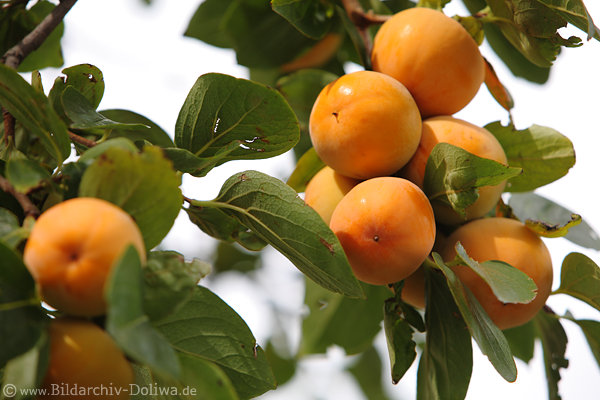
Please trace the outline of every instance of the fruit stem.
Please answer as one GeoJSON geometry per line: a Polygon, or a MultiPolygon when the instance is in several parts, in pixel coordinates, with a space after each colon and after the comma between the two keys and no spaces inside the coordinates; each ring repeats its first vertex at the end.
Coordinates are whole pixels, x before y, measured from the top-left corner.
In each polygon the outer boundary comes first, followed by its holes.
{"type": "Polygon", "coordinates": [[[69,131],[68,132],[69,137],[72,141],[87,147],[89,148],[93,147],[98,143],[78,135],[73,132],[69,131]]]}

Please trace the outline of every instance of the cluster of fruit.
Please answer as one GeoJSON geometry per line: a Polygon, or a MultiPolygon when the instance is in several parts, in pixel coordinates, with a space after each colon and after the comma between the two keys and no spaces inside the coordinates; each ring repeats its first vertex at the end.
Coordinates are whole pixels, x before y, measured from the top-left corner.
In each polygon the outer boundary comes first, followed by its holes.
{"type": "Polygon", "coordinates": [[[50,350],[49,365],[41,387],[45,394],[37,398],[90,398],[100,393],[102,398],[119,399],[129,398],[129,387],[134,381],[133,371],[128,361],[110,335],[89,319],[106,314],[105,287],[112,268],[130,245],[135,247],[144,262],[146,253],[144,243],[140,230],[132,218],[120,208],[104,200],[93,198],[74,198],[55,205],[44,212],[37,220],[26,243],[24,251],[24,262],[34,279],[43,301],[60,312],[61,316],[51,320],[49,328],[50,350]]]}
{"type": "Polygon", "coordinates": [[[468,267],[455,267],[454,271],[466,286],[470,288],[495,323],[502,329],[524,324],[541,309],[549,295],[552,283],[552,265],[548,250],[540,238],[518,220],[487,216],[499,201],[505,185],[479,187],[477,200],[466,209],[466,216],[460,215],[447,205],[432,204],[422,190],[428,157],[437,143],[449,143],[479,157],[507,165],[507,158],[501,145],[488,130],[451,116],[472,101],[484,81],[485,62],[475,41],[459,22],[438,11],[426,8],[413,8],[398,13],[383,24],[375,36],[371,55],[373,71],[360,71],[346,74],[325,87],[315,101],[310,117],[309,130],[314,149],[326,166],[311,179],[305,191],[305,201],[319,213],[339,239],[357,278],[370,284],[383,285],[404,280],[403,299],[416,306],[423,307],[425,302],[422,264],[434,248],[447,262],[455,258],[455,243],[459,240],[470,256],[477,261],[498,260],[505,261],[530,276],[538,287],[537,297],[532,303],[504,305],[496,298],[487,284],[468,267]],[[435,231],[437,223],[456,228],[447,239],[435,231]]]}

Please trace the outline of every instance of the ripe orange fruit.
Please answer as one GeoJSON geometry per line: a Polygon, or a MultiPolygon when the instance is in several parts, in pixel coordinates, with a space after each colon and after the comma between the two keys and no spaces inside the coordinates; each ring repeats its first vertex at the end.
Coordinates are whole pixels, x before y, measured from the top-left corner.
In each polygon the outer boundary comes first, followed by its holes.
{"type": "MultiPolygon", "coordinates": [[[[477,126],[466,121],[449,116],[438,116],[424,120],[421,140],[418,148],[412,158],[402,170],[400,175],[423,187],[427,159],[437,143],[448,143],[461,148],[479,157],[493,160],[506,165],[508,161],[503,148],[494,135],[485,129],[477,126]]],[[[448,206],[440,206],[434,203],[434,210],[438,221],[447,224],[456,224],[466,220],[482,217],[495,207],[505,187],[506,182],[493,186],[486,186],[478,188],[479,198],[466,209],[466,218],[464,219],[448,206]]]]}
{"type": "Polygon", "coordinates": [[[331,218],[330,227],[337,236],[347,256],[351,266],[357,278],[371,284],[382,285],[400,281],[414,272],[426,258],[433,246],[436,232],[433,211],[427,197],[416,185],[405,179],[394,177],[378,177],[360,183],[348,192],[335,209],[331,218]]]}
{"type": "Polygon", "coordinates": [[[129,399],[130,385],[135,382],[132,368],[124,355],[110,336],[98,326],[85,320],[69,319],[59,319],[51,321],[49,329],[50,343],[50,354],[48,368],[40,389],[46,390],[47,396],[38,396],[38,399],[89,399],[93,398],[106,399],[129,399]]]}
{"type": "Polygon", "coordinates": [[[347,192],[361,181],[355,179],[349,178],[339,174],[329,167],[325,166],[310,180],[305,190],[305,203],[312,207],[328,225],[332,214],[335,208],[347,192]]]}
{"type": "Polygon", "coordinates": [[[138,252],[142,261],[145,262],[145,248],[142,236],[135,222],[125,211],[115,205],[104,200],[93,198],[73,198],[51,207],[38,218],[27,241],[24,251],[24,261],[36,282],[43,300],[53,307],[68,314],[83,316],[94,316],[104,314],[106,307],[104,297],[105,282],[112,267],[129,245],[134,245],[138,252]]]}
{"type": "Polygon", "coordinates": [[[387,75],[371,71],[357,71],[343,76],[327,85],[319,94],[314,104],[310,115],[309,126],[311,140],[317,154],[326,164],[342,175],[358,179],[366,179],[378,176],[390,175],[406,164],[418,146],[421,134],[421,118],[416,105],[410,94],[402,84],[387,75]]]}
{"type": "Polygon", "coordinates": [[[553,280],[552,262],[549,251],[540,237],[519,221],[511,219],[494,217],[474,220],[460,227],[449,236],[443,250],[440,254],[445,261],[452,261],[455,257],[455,242],[460,242],[470,257],[479,262],[494,260],[504,261],[528,275],[534,281],[538,288],[536,298],[528,304],[505,304],[498,300],[487,283],[468,267],[462,266],[453,267],[454,272],[462,282],[470,289],[494,322],[501,330],[519,326],[529,321],[541,310],[550,294],[553,280]]]}
{"type": "Polygon", "coordinates": [[[428,8],[416,7],[399,12],[381,26],[374,39],[372,57],[373,70],[392,76],[406,86],[413,96],[423,117],[454,114],[466,106],[477,93],[484,79],[485,65],[477,44],[467,31],[455,20],[438,11],[428,8]]]}

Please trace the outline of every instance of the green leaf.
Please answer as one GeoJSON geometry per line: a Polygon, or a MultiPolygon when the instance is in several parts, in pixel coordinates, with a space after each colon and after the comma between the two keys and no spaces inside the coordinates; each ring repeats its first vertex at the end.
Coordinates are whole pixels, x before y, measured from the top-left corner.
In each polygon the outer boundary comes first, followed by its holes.
{"type": "Polygon", "coordinates": [[[561,269],[560,287],[552,293],[554,294],[566,294],[585,302],[600,311],[600,269],[597,264],[584,254],[574,252],[569,254],[564,258],[561,269]]]}
{"type": "Polygon", "coordinates": [[[369,349],[362,353],[358,359],[348,370],[354,377],[368,400],[390,400],[389,397],[385,391],[382,378],[382,361],[375,347],[370,347],[369,349]]]}
{"type": "Polygon", "coordinates": [[[216,199],[208,202],[193,201],[193,205],[217,208],[243,225],[249,228],[257,235],[290,260],[301,272],[326,289],[344,294],[350,297],[362,297],[362,290],[351,269],[343,249],[336,236],[314,210],[305,204],[293,189],[277,179],[256,171],[246,171],[235,174],[226,181],[216,199]]]}
{"type": "Polygon", "coordinates": [[[371,69],[371,62],[370,55],[366,49],[364,41],[357,28],[354,24],[349,18],[344,8],[340,6],[336,6],[336,11],[338,16],[342,22],[342,26],[343,26],[351,41],[354,50],[358,58],[357,63],[362,66],[367,70],[371,69]]]}
{"type": "Polygon", "coordinates": [[[472,372],[473,363],[471,338],[463,320],[443,276],[430,268],[426,268],[426,285],[427,307],[425,313],[425,320],[427,331],[425,346],[420,359],[417,375],[417,400],[454,400],[463,400],[466,395],[472,372]]]}
{"type": "Polygon", "coordinates": [[[267,243],[233,217],[217,208],[191,205],[185,210],[191,222],[198,226],[205,233],[217,239],[229,242],[235,241],[247,249],[257,251],[265,247],[267,243]]]}
{"type": "Polygon", "coordinates": [[[574,227],[579,225],[582,221],[582,217],[576,214],[572,214],[571,218],[568,222],[563,225],[551,224],[545,222],[532,220],[529,219],[525,221],[525,225],[530,229],[540,236],[550,238],[556,238],[566,236],[570,229],[574,227]]]}
{"type": "Polygon", "coordinates": [[[31,349],[9,361],[4,368],[4,375],[1,376],[2,386],[6,387],[11,384],[14,389],[16,396],[12,397],[7,396],[5,391],[0,395],[0,399],[25,399],[30,398],[26,393],[31,393],[40,386],[45,375],[49,359],[49,342],[47,332],[43,331],[39,339],[31,349]]]}
{"type": "Polygon", "coordinates": [[[40,307],[36,296],[35,283],[21,259],[16,253],[0,241],[0,260],[2,260],[2,268],[0,268],[0,344],[0,368],[13,358],[31,349],[40,338],[46,327],[47,317],[40,307]]]}
{"type": "Polygon", "coordinates": [[[144,314],[142,272],[141,263],[137,252],[133,246],[129,246],[124,254],[112,269],[106,284],[105,294],[107,303],[106,329],[123,351],[131,358],[149,367],[160,376],[171,378],[178,378],[181,374],[181,368],[175,352],[168,342],[150,323],[148,316],[144,314]]]}
{"type": "Polygon", "coordinates": [[[265,0],[255,1],[237,0],[227,10],[226,15],[221,22],[220,27],[225,30],[227,37],[231,42],[236,53],[238,63],[250,68],[270,68],[277,67],[293,59],[304,50],[312,46],[316,41],[302,34],[285,19],[271,9],[270,1],[265,0]]]}
{"type": "Polygon", "coordinates": [[[519,303],[524,304],[529,303],[536,297],[537,291],[537,287],[534,281],[528,275],[516,268],[502,261],[487,261],[480,263],[469,257],[461,243],[457,242],[455,246],[458,258],[484,280],[490,287],[497,298],[504,303],[519,303]]]}
{"type": "Polygon", "coordinates": [[[183,200],[180,188],[181,179],[172,168],[171,163],[163,157],[161,149],[153,146],[145,146],[143,153],[132,153],[127,150],[115,147],[109,149],[91,165],[87,168],[82,178],[79,190],[80,197],[96,197],[112,202],[126,211],[134,218],[142,233],[146,247],[150,249],[159,244],[170,230],[181,208],[183,200]]]}
{"type": "Polygon", "coordinates": [[[297,365],[297,361],[295,358],[282,355],[278,352],[270,340],[265,350],[267,360],[271,366],[278,386],[282,385],[289,381],[295,374],[297,365]]]}
{"type": "Polygon", "coordinates": [[[197,9],[189,22],[184,35],[188,37],[195,38],[214,46],[225,48],[232,48],[234,45],[223,25],[223,21],[228,11],[237,0],[204,0],[197,9]]]}
{"type": "MultiPolygon", "coordinates": [[[[64,63],[61,48],[61,41],[64,31],[64,23],[60,22],[59,24],[50,34],[37,49],[31,52],[21,63],[18,68],[19,72],[26,72],[51,67],[59,67],[64,63]]],[[[38,1],[28,12],[28,18],[30,21],[29,30],[33,30],[56,6],[48,1],[38,1]]]]}
{"type": "Polygon", "coordinates": [[[206,288],[198,286],[190,300],[176,312],[156,324],[157,329],[164,335],[178,352],[194,357],[214,362],[225,372],[233,384],[240,398],[245,399],[257,396],[275,387],[274,377],[263,350],[258,346],[250,330],[240,316],[216,295],[206,288]]]}
{"type": "Polygon", "coordinates": [[[305,301],[310,313],[302,320],[302,337],[299,352],[303,354],[325,353],[330,346],[337,345],[343,348],[347,354],[357,354],[369,348],[372,344],[374,338],[381,329],[381,323],[383,319],[383,303],[390,295],[390,291],[384,286],[361,284],[366,299],[352,299],[330,291],[306,279],[305,292],[305,301]]]}
{"type": "Polygon", "coordinates": [[[183,353],[177,353],[182,367],[182,377],[181,381],[184,386],[183,390],[192,388],[196,389],[194,398],[210,400],[238,400],[239,398],[235,390],[235,387],[223,370],[213,363],[202,358],[183,353]]]}
{"type": "Polygon", "coordinates": [[[124,138],[114,138],[102,142],[88,149],[82,153],[78,160],[78,163],[88,166],[92,164],[95,160],[101,156],[111,148],[118,148],[129,152],[135,154],[138,150],[134,143],[128,139],[124,138]]]}
{"type": "Polygon", "coordinates": [[[31,189],[38,186],[44,181],[50,179],[50,173],[38,163],[29,159],[13,158],[8,161],[5,168],[5,176],[11,183],[16,190],[26,194],[31,189]]]}
{"type": "Polygon", "coordinates": [[[223,241],[219,241],[215,252],[213,256],[213,268],[218,273],[228,271],[234,271],[247,272],[257,270],[262,264],[261,252],[250,252],[243,249],[234,243],[230,243],[223,241]]]}
{"type": "Polygon", "coordinates": [[[561,378],[560,373],[560,369],[568,367],[568,361],[565,356],[568,339],[560,321],[557,317],[550,315],[543,310],[536,315],[533,321],[537,330],[537,335],[540,337],[542,346],[547,383],[549,400],[561,400],[559,392],[558,384],[561,378]]]}
{"type": "Polygon", "coordinates": [[[61,70],[67,76],[56,78],[53,86],[48,96],[55,109],[60,115],[64,115],[64,111],[61,99],[64,90],[69,86],[71,86],[83,95],[88,101],[91,107],[94,111],[99,105],[104,93],[105,86],[102,72],[96,67],[90,64],[80,64],[61,70]]]}
{"type": "Polygon", "coordinates": [[[593,320],[577,320],[573,318],[567,318],[578,325],[581,329],[585,336],[591,351],[598,365],[600,366],[600,322],[593,320]]]}
{"type": "Polygon", "coordinates": [[[293,25],[301,32],[305,35],[314,39],[320,39],[330,30],[332,23],[332,17],[334,14],[333,5],[319,0],[271,0],[271,5],[273,10],[289,21],[293,25]]]}
{"type": "Polygon", "coordinates": [[[213,156],[207,157],[199,157],[186,149],[176,148],[167,148],[163,149],[164,155],[173,162],[173,167],[177,170],[191,175],[197,177],[203,177],[216,166],[229,160],[225,159],[230,156],[233,152],[242,148],[242,142],[235,140],[220,148],[213,156]]]}
{"type": "Polygon", "coordinates": [[[132,126],[127,125],[116,127],[109,133],[108,138],[123,137],[127,138],[134,142],[139,141],[148,142],[163,148],[171,147],[175,146],[170,136],[158,125],[149,119],[132,111],[119,109],[110,109],[106,110],[102,110],[98,113],[109,119],[128,124],[135,124],[132,126]],[[148,129],[136,129],[140,124],[150,128],[148,129]]]}
{"type": "Polygon", "coordinates": [[[460,215],[464,216],[466,208],[475,202],[478,197],[477,188],[482,186],[497,185],[508,179],[521,173],[521,169],[509,167],[495,161],[479,157],[459,147],[446,143],[438,143],[433,149],[427,161],[424,182],[424,191],[432,202],[438,202],[445,205],[449,205],[460,215]]]}
{"type": "Polygon", "coordinates": [[[293,149],[297,159],[308,150],[312,147],[308,129],[310,114],[314,103],[321,90],[329,83],[338,78],[338,75],[323,70],[309,69],[303,69],[278,79],[276,87],[289,104],[295,113],[300,124],[301,135],[299,143],[293,149]]]}
{"type": "Polygon", "coordinates": [[[71,148],[67,128],[54,111],[46,97],[31,86],[15,71],[0,63],[0,103],[5,110],[12,114],[19,123],[28,131],[39,138],[45,148],[59,164],[70,155],[71,148]]]}
{"type": "Polygon", "coordinates": [[[19,244],[29,236],[29,227],[21,227],[17,216],[6,208],[0,208],[0,242],[4,243],[8,247],[15,250],[19,244]]]}
{"type": "Polygon", "coordinates": [[[595,25],[582,0],[536,0],[544,5],[559,15],[567,21],[587,34],[587,40],[594,38],[600,41],[600,29],[595,25]]]}
{"type": "Polygon", "coordinates": [[[95,111],[95,107],[92,106],[84,95],[72,86],[67,86],[62,93],[61,98],[64,111],[67,116],[72,122],[70,125],[71,128],[80,130],[93,132],[99,129],[109,129],[120,128],[146,130],[150,128],[145,125],[137,123],[132,124],[114,121],[95,111]]]}
{"type": "Polygon", "coordinates": [[[384,310],[384,328],[390,360],[392,381],[395,384],[399,382],[416,358],[416,344],[413,339],[413,331],[410,324],[397,312],[397,303],[393,297],[385,301],[384,310]]]}
{"type": "Polygon", "coordinates": [[[306,151],[298,161],[294,170],[287,181],[288,185],[298,192],[304,192],[307,185],[315,174],[325,167],[325,163],[319,158],[315,150],[311,147],[308,151],[306,151]]]}
{"type": "Polygon", "coordinates": [[[507,156],[508,164],[512,167],[522,168],[523,173],[508,180],[505,191],[518,192],[530,191],[555,181],[564,176],[575,163],[575,154],[572,142],[568,138],[551,128],[535,125],[523,130],[517,130],[512,126],[502,126],[498,120],[485,126],[500,142],[507,156]]]}
{"type": "Polygon", "coordinates": [[[508,343],[502,332],[492,321],[475,297],[467,287],[465,287],[452,270],[445,265],[439,254],[433,253],[435,262],[447,279],[448,286],[459,310],[472,336],[477,343],[482,353],[487,356],[494,367],[503,378],[509,382],[515,382],[517,375],[517,369],[508,343]]]}
{"type": "Polygon", "coordinates": [[[179,114],[175,130],[175,142],[178,147],[188,150],[199,157],[207,158],[214,157],[224,147],[235,141],[239,141],[241,145],[235,150],[220,159],[218,164],[237,159],[259,159],[272,157],[281,154],[290,149],[296,144],[299,138],[298,122],[293,112],[282,96],[275,90],[250,81],[216,73],[211,73],[200,76],[189,93],[179,114]]]}
{"type": "Polygon", "coordinates": [[[199,281],[209,273],[211,269],[210,265],[196,259],[187,263],[182,255],[173,251],[152,251],[149,255],[146,265],[143,271],[144,279],[144,306],[145,314],[152,320],[158,320],[166,316],[180,307],[192,296],[193,290],[199,281]]]}
{"type": "Polygon", "coordinates": [[[536,329],[533,321],[530,321],[524,325],[504,330],[503,332],[510,346],[513,355],[528,364],[533,359],[536,335],[536,329]]]}
{"type": "MultiPolygon", "coordinates": [[[[524,220],[528,219],[542,221],[549,226],[563,224],[571,218],[574,213],[548,199],[533,192],[527,193],[512,193],[509,199],[508,204],[511,208],[513,212],[519,219],[524,220]]],[[[600,237],[584,219],[578,224],[570,228],[564,237],[574,243],[580,246],[597,250],[600,250],[600,237]]]]}

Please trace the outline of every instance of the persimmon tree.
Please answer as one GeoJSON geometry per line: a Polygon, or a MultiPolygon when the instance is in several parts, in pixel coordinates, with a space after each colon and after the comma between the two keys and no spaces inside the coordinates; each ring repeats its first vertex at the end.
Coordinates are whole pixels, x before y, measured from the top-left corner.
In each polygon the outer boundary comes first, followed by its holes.
{"type": "MultiPolygon", "coordinates": [[[[404,280],[380,286],[357,280],[340,241],[316,210],[306,205],[301,195],[309,182],[325,165],[313,148],[309,133],[309,113],[324,86],[355,69],[372,70],[373,40],[380,26],[395,14],[414,6],[443,10],[449,0],[275,0],[203,0],[188,24],[185,35],[215,46],[234,50],[239,64],[249,69],[251,79],[240,79],[216,72],[199,76],[182,104],[172,136],[146,116],[124,109],[99,109],[105,85],[100,65],[63,65],[61,42],[64,17],[77,1],[10,0],[0,1],[0,103],[3,121],[0,131],[0,370],[4,398],[32,398],[31,389],[42,387],[50,364],[50,321],[68,317],[94,324],[108,334],[130,364],[138,387],[163,388],[166,398],[249,399],[275,389],[293,376],[296,363],[307,355],[324,353],[333,345],[358,358],[351,371],[368,398],[382,398],[380,357],[374,349],[374,339],[382,330],[387,340],[392,383],[398,383],[413,364],[418,363],[417,399],[464,399],[471,380],[474,343],[506,381],[516,381],[516,358],[530,363],[535,343],[541,343],[549,399],[559,399],[560,372],[567,367],[565,322],[579,325],[600,365],[600,321],[558,314],[546,306],[525,324],[501,331],[453,269],[458,264],[483,278],[501,303],[531,303],[538,289],[526,275],[507,263],[476,261],[458,244],[454,261],[443,260],[435,246],[422,265],[425,307],[415,307],[402,299],[404,280]],[[105,311],[101,316],[77,317],[47,304],[22,255],[37,218],[53,206],[78,197],[101,198],[129,213],[139,228],[147,254],[142,256],[130,246],[112,266],[104,288],[105,311]],[[245,321],[201,280],[226,269],[252,270],[266,245],[281,253],[306,277],[305,303],[309,312],[303,321],[298,354],[283,358],[270,343],[258,343],[245,321]],[[201,180],[214,168],[231,161],[270,158],[290,152],[298,163],[286,182],[254,170],[239,171],[223,182],[218,195],[212,200],[191,199],[182,188],[183,174],[201,180]],[[213,269],[204,261],[160,246],[182,209],[196,227],[219,242],[213,269]],[[50,87],[42,87],[41,71],[49,67],[64,67],[50,87]]],[[[580,246],[600,250],[598,236],[579,214],[540,195],[536,190],[565,176],[575,162],[575,151],[568,137],[542,124],[517,130],[510,112],[515,106],[508,89],[500,82],[491,63],[486,60],[484,84],[506,113],[485,125],[505,150],[506,166],[445,143],[437,144],[427,158],[422,188],[430,203],[462,215],[477,199],[480,186],[503,185],[505,194],[487,215],[520,220],[531,231],[544,238],[564,237],[580,246]],[[508,125],[499,121],[508,115],[508,125]]],[[[447,15],[459,22],[479,46],[483,40],[514,76],[543,85],[563,47],[578,47],[585,40],[600,40],[600,33],[581,0],[463,0],[469,15],[447,15]],[[569,24],[580,30],[583,37],[562,37],[559,30],[569,24]]],[[[600,311],[600,268],[590,257],[574,251],[553,267],[561,272],[551,295],[566,294],[600,311]]],[[[438,233],[448,236],[461,224],[437,223],[438,233]]],[[[149,398],[132,390],[131,398],[149,398]]]]}

